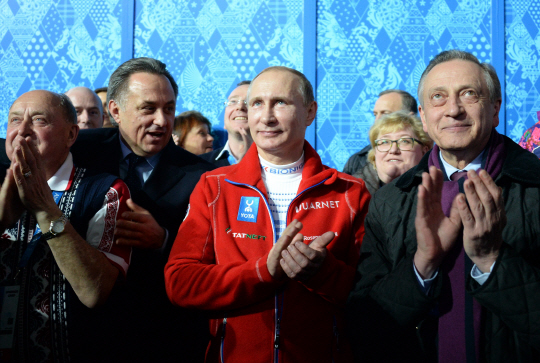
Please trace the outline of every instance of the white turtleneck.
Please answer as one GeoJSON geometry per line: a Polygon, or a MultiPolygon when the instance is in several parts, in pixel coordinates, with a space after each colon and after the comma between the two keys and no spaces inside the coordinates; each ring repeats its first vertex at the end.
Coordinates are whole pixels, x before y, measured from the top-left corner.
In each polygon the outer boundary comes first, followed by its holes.
{"type": "Polygon", "coordinates": [[[268,200],[276,228],[277,239],[281,236],[286,227],[287,210],[291,202],[297,194],[300,183],[302,179],[302,173],[304,165],[304,153],[300,159],[293,163],[286,165],[275,165],[265,160],[259,155],[262,171],[262,178],[268,193],[268,200]]]}

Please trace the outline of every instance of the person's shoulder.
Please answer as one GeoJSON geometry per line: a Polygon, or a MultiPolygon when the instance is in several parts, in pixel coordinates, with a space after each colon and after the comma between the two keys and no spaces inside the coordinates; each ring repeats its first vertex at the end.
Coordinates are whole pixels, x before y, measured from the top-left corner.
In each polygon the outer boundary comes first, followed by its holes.
{"type": "Polygon", "coordinates": [[[75,144],[80,143],[89,142],[96,143],[105,141],[118,134],[119,131],[118,128],[98,128],[94,129],[84,129],[80,130],[75,144]]]}
{"type": "Polygon", "coordinates": [[[336,178],[340,180],[355,184],[362,185],[364,185],[364,181],[356,176],[352,176],[344,172],[341,172],[335,169],[327,167],[329,168],[326,170],[330,170],[336,173],[336,178]]]}
{"type": "Polygon", "coordinates": [[[517,180],[521,180],[535,184],[540,184],[540,159],[534,154],[529,151],[524,149],[508,137],[504,136],[506,151],[506,156],[502,170],[503,174],[510,176],[517,180]]]}
{"type": "Polygon", "coordinates": [[[112,174],[100,171],[96,169],[90,168],[77,167],[77,170],[80,170],[82,172],[82,176],[81,181],[91,185],[96,183],[108,187],[113,185],[117,180],[121,180],[119,177],[112,174]]]}
{"type": "Polygon", "coordinates": [[[192,171],[201,171],[203,172],[212,170],[216,168],[216,166],[200,157],[189,152],[182,148],[177,146],[171,141],[170,141],[164,149],[162,157],[164,160],[166,162],[176,166],[187,172],[192,171]]]}
{"type": "Polygon", "coordinates": [[[5,145],[6,141],[4,138],[0,138],[0,165],[6,167],[4,168],[9,168],[11,162],[8,157],[6,151],[5,145]]]}
{"type": "Polygon", "coordinates": [[[202,159],[212,163],[216,160],[215,159],[223,149],[223,147],[222,147],[200,155],[198,156],[202,159]]]}

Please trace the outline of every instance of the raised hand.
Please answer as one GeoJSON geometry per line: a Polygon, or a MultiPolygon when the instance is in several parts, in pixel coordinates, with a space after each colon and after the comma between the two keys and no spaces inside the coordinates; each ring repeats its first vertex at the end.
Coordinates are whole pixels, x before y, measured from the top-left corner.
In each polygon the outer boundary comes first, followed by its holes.
{"type": "Polygon", "coordinates": [[[463,194],[457,196],[458,202],[458,209],[464,227],[463,234],[463,244],[466,253],[482,272],[489,272],[491,265],[496,261],[502,241],[502,231],[505,226],[507,221],[504,207],[504,201],[502,195],[502,189],[495,184],[493,180],[485,170],[481,170],[478,174],[472,170],[468,172],[468,180],[465,181],[464,186],[465,194],[469,205],[468,207],[463,194]]]}
{"type": "Polygon", "coordinates": [[[304,244],[303,241],[294,241],[289,245],[287,249],[282,251],[282,258],[280,262],[282,268],[289,278],[300,281],[306,281],[315,274],[323,263],[327,253],[326,247],[333,239],[335,235],[334,232],[326,232],[308,245],[304,244]]]}
{"type": "Polygon", "coordinates": [[[295,219],[288,225],[276,243],[275,243],[270,252],[267,259],[267,267],[270,274],[273,278],[278,279],[284,278],[285,274],[280,264],[281,254],[291,243],[295,243],[299,241],[303,241],[303,235],[299,234],[300,231],[303,227],[302,223],[301,223],[295,219]]]}
{"type": "Polygon", "coordinates": [[[6,171],[6,176],[0,190],[0,234],[7,228],[13,225],[20,217],[24,210],[24,206],[20,200],[16,183],[11,168],[6,171]]]}
{"type": "Polygon", "coordinates": [[[41,156],[34,142],[28,137],[17,136],[15,141],[18,145],[14,148],[12,167],[13,175],[17,186],[19,197],[24,207],[35,215],[42,228],[49,228],[48,224],[50,220],[60,217],[62,213],[55,202],[50,188],[47,183],[47,178],[44,170],[40,167],[43,165],[41,156]],[[44,227],[40,224],[46,224],[44,227]]]}
{"type": "Polygon", "coordinates": [[[165,237],[165,230],[161,227],[150,213],[145,209],[136,204],[131,198],[126,201],[127,206],[133,211],[123,213],[122,218],[117,221],[115,235],[117,244],[147,249],[156,249],[162,247],[165,237]]]}
{"type": "Polygon", "coordinates": [[[442,172],[435,167],[431,166],[428,173],[423,173],[422,178],[422,183],[419,187],[417,209],[415,224],[417,239],[417,250],[414,257],[414,263],[420,275],[425,279],[431,277],[440,265],[445,256],[455,243],[461,230],[461,220],[457,205],[456,199],[453,201],[449,217],[445,216],[442,209],[441,201],[443,181],[442,172]]]}
{"type": "Polygon", "coordinates": [[[239,129],[239,133],[242,139],[242,142],[240,143],[241,147],[239,147],[238,152],[239,155],[235,155],[238,159],[240,161],[250,147],[253,141],[248,129],[240,127],[239,129]]]}

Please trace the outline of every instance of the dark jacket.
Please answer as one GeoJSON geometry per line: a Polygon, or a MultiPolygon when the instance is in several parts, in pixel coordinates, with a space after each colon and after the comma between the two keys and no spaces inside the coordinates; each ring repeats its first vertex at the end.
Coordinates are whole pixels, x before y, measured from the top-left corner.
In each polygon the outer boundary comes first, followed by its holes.
{"type": "Polygon", "coordinates": [[[0,138],[0,182],[3,183],[6,173],[7,169],[9,169],[11,162],[7,156],[5,147],[6,139],[2,138],[0,138]]]}
{"type": "MultiPolygon", "coordinates": [[[[110,361],[140,362],[157,361],[162,362],[175,361],[196,362],[202,359],[207,342],[201,337],[208,325],[195,312],[183,310],[173,306],[168,299],[165,291],[163,269],[181,223],[185,216],[191,193],[204,172],[214,169],[214,166],[177,146],[171,140],[163,150],[158,163],[140,191],[132,195],[133,201],[148,210],[160,225],[168,230],[169,237],[162,249],[152,250],[134,248],[127,280],[110,299],[109,304],[113,313],[111,317],[110,334],[115,340],[120,336],[118,349],[110,354],[114,357],[110,361]]],[[[119,176],[119,167],[123,157],[117,128],[82,130],[71,150],[76,164],[85,167],[119,176]]]]}
{"type": "Polygon", "coordinates": [[[222,147],[209,152],[198,156],[201,158],[213,164],[217,167],[228,166],[230,165],[228,158],[229,154],[228,151],[223,152],[217,160],[216,159],[223,149],[223,147],[222,147]]]}
{"type": "MultiPolygon", "coordinates": [[[[495,180],[496,184],[503,188],[507,223],[503,231],[503,244],[496,264],[488,280],[481,286],[468,275],[466,284],[468,292],[483,306],[486,318],[484,351],[487,362],[535,362],[540,360],[540,264],[540,161],[532,154],[525,151],[505,136],[507,155],[501,172],[495,180]]],[[[411,345],[406,353],[417,361],[427,357],[431,361],[436,360],[435,340],[437,333],[437,318],[430,318],[428,313],[437,302],[442,291],[443,279],[440,275],[435,280],[428,296],[422,292],[413,269],[413,259],[416,249],[415,219],[418,187],[421,182],[421,173],[428,170],[428,152],[418,165],[377,192],[372,200],[366,220],[366,233],[362,246],[361,257],[357,272],[357,283],[349,298],[348,308],[351,314],[351,332],[368,328],[357,325],[359,311],[367,306],[377,309],[382,321],[388,322],[390,316],[395,326],[400,326],[400,333],[411,345]]],[[[387,351],[393,350],[395,342],[383,332],[372,330],[369,338],[373,341],[384,340],[387,351]]],[[[353,339],[352,346],[370,344],[353,339]]]]}
{"type": "Polygon", "coordinates": [[[372,196],[381,186],[381,181],[378,176],[376,169],[372,163],[368,162],[367,164],[358,171],[353,174],[354,177],[362,179],[365,183],[367,188],[372,196]]]}
{"type": "Polygon", "coordinates": [[[343,172],[347,174],[352,175],[363,168],[368,162],[367,157],[370,150],[372,149],[371,144],[369,144],[356,153],[350,156],[344,167],[343,172]]]}

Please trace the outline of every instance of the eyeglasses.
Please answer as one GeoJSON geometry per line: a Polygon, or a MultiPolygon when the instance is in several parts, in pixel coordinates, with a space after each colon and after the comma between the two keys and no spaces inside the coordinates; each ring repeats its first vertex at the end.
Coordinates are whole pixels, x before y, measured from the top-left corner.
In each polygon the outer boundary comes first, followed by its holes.
{"type": "Polygon", "coordinates": [[[402,151],[411,151],[414,147],[415,142],[423,146],[422,142],[414,138],[410,138],[401,138],[397,140],[383,139],[375,140],[375,145],[376,149],[380,152],[388,152],[392,147],[392,143],[396,143],[398,148],[402,151]]]}
{"type": "Polygon", "coordinates": [[[228,100],[224,102],[224,105],[227,107],[237,107],[241,102],[243,106],[247,106],[247,104],[246,100],[236,99],[231,99],[233,100],[228,100]]]}

